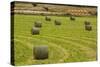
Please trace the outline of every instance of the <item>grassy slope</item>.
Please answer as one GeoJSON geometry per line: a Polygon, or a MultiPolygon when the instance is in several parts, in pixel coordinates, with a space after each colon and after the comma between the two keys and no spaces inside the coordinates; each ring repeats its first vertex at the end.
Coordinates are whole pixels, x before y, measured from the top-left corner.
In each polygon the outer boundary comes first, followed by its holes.
{"type": "Polygon", "coordinates": [[[15,44],[15,61],[16,65],[20,65],[35,64],[55,63],[66,62],[70,62],[89,61],[93,60],[92,61],[96,60],[96,17],[76,17],[76,21],[71,21],[70,22],[69,17],[62,17],[52,16],[52,21],[45,21],[45,17],[43,16],[25,15],[15,15],[15,21],[14,28],[15,40],[14,38],[15,44]],[[35,60],[33,56],[33,51],[32,53],[33,47],[36,45],[48,45],[49,47],[49,58],[45,60],[35,60]],[[36,21],[39,20],[43,23],[43,27],[41,28],[40,35],[32,35],[31,33],[31,29],[34,25],[34,21],[36,21]],[[91,31],[85,31],[84,28],[84,20],[88,20],[92,22],[93,30],[91,31]],[[54,21],[55,19],[59,19],[62,23],[62,25],[60,26],[56,26],[54,25],[54,21]]]}

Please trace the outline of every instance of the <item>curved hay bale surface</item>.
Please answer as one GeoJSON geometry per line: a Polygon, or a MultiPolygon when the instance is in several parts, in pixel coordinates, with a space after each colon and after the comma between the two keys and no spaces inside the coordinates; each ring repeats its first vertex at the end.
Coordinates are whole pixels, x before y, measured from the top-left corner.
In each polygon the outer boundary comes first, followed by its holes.
{"type": "Polygon", "coordinates": [[[35,59],[39,59],[37,60],[41,59],[39,60],[44,59],[48,59],[48,46],[42,45],[40,46],[35,46],[34,49],[34,53],[35,59]]]}
{"type": "Polygon", "coordinates": [[[35,27],[40,27],[38,28],[42,27],[42,22],[40,21],[35,21],[34,24],[35,27]]]}

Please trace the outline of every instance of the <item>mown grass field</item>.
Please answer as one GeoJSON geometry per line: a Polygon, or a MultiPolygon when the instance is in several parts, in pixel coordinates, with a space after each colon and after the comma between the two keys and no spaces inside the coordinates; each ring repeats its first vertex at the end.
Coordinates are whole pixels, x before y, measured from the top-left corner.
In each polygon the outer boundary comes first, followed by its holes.
{"type": "Polygon", "coordinates": [[[45,16],[29,15],[23,15],[15,14],[14,23],[14,39],[15,57],[15,65],[19,65],[38,64],[58,63],[69,62],[76,62],[91,61],[95,61],[96,59],[96,52],[97,48],[96,39],[97,31],[96,27],[97,23],[97,18],[95,16],[89,17],[76,17],[76,19],[75,21],[71,21],[68,16],[51,16],[51,21],[47,21],[45,20],[45,16]],[[33,47],[37,45],[48,45],[49,49],[49,58],[44,60],[38,60],[34,59],[33,51],[33,47]],[[37,20],[42,22],[43,25],[41,29],[40,30],[40,35],[33,35],[31,34],[31,30],[34,25],[34,21],[38,21],[37,20]],[[91,22],[93,30],[91,31],[86,31],[84,28],[84,22],[85,20],[89,20],[91,22]],[[56,26],[54,23],[55,18],[60,20],[62,24],[60,26],[56,26]]]}

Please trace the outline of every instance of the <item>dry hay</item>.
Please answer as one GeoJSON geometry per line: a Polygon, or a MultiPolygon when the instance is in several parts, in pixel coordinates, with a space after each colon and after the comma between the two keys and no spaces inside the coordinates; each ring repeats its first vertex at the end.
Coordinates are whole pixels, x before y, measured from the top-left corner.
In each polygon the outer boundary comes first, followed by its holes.
{"type": "Polygon", "coordinates": [[[32,35],[39,35],[40,33],[40,28],[34,27],[33,27],[31,31],[32,33],[32,35]]]}
{"type": "Polygon", "coordinates": [[[34,54],[34,58],[39,60],[40,58],[40,60],[43,59],[48,59],[48,46],[42,45],[40,46],[35,46],[34,48],[34,52],[33,50],[34,54]]]}

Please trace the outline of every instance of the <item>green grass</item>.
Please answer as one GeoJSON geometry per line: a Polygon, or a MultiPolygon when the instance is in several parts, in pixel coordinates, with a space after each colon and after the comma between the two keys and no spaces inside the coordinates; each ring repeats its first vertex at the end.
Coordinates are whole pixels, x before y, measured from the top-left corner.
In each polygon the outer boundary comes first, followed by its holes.
{"type": "Polygon", "coordinates": [[[95,61],[96,59],[96,52],[97,48],[96,39],[97,31],[96,27],[97,23],[97,18],[95,16],[89,17],[76,17],[76,19],[75,21],[71,21],[66,15],[66,17],[62,16],[51,16],[52,21],[45,21],[45,16],[27,15],[21,15],[15,14],[14,23],[14,39],[15,47],[14,45],[15,51],[15,65],[19,65],[38,64],[57,63],[70,62],[76,62],[91,61],[95,61]],[[49,49],[49,58],[45,60],[38,60],[34,59],[33,51],[33,47],[36,45],[48,45],[49,49]],[[37,20],[42,22],[43,26],[40,30],[40,35],[33,35],[31,34],[31,30],[34,25],[34,21],[38,21],[37,20]],[[93,27],[93,29],[92,31],[88,31],[84,30],[84,22],[85,20],[89,20],[91,23],[93,27]],[[56,26],[54,23],[55,18],[60,20],[62,24],[60,26],[56,26]]]}

